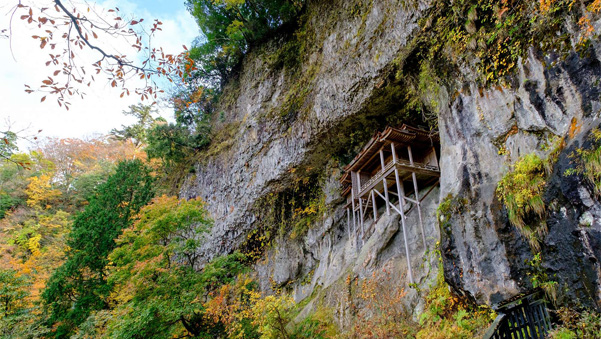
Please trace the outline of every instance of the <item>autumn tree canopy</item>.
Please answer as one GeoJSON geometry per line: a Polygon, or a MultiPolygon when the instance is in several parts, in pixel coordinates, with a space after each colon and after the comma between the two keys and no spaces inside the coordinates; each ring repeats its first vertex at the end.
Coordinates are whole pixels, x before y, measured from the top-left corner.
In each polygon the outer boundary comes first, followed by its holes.
{"type": "Polygon", "coordinates": [[[154,194],[153,179],[150,175],[150,170],[139,160],[119,163],[115,173],[108,178],[106,182],[99,186],[95,194],[89,198],[89,204],[74,220],[72,230],[67,241],[69,248],[66,262],[53,274],[44,293],[43,298],[50,311],[49,324],[56,324],[58,328],[54,333],[55,337],[60,338],[68,337],[80,323],[84,321],[91,311],[106,308],[106,299],[111,289],[106,279],[105,268],[109,262],[108,255],[116,246],[115,240],[122,230],[130,226],[134,217],[142,207],[148,203],[154,194]]]}

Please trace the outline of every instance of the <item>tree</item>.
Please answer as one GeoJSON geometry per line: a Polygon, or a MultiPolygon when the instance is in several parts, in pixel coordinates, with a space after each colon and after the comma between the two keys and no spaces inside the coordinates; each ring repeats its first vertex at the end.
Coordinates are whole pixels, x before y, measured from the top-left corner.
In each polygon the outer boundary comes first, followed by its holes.
{"type": "Polygon", "coordinates": [[[138,121],[134,124],[129,126],[122,125],[121,130],[115,129],[111,130],[111,135],[115,136],[119,140],[131,140],[138,149],[141,145],[146,143],[147,131],[155,124],[156,119],[152,116],[156,114],[156,110],[150,105],[137,104],[139,105],[132,105],[129,107],[129,111],[123,111],[123,114],[135,117],[138,121]]]}
{"type": "Polygon", "coordinates": [[[118,245],[109,256],[111,263],[107,270],[109,274],[108,280],[114,287],[110,302],[112,309],[93,313],[77,333],[78,338],[104,337],[123,338],[172,338],[176,337],[217,338],[225,336],[223,324],[206,313],[205,301],[223,285],[233,283],[240,272],[245,270],[246,256],[237,252],[226,256],[220,257],[198,269],[200,255],[198,250],[211,226],[212,222],[200,199],[186,200],[161,195],[141,210],[132,226],[124,230],[117,240],[118,245]]]}
{"type": "Polygon", "coordinates": [[[16,132],[8,131],[0,131],[0,136],[2,139],[0,143],[0,158],[9,159],[14,152],[18,150],[18,147],[16,146],[17,136],[16,132]]]}
{"type": "MultiPolygon", "coordinates": [[[[113,337],[126,338],[149,337],[156,338],[169,338],[181,331],[187,331],[196,336],[192,323],[198,321],[199,315],[195,312],[198,308],[199,297],[203,295],[207,284],[202,281],[206,277],[193,271],[199,260],[198,249],[204,238],[204,234],[209,231],[212,224],[201,200],[197,199],[187,201],[171,197],[164,196],[154,199],[152,203],[142,209],[134,225],[124,231],[117,241],[119,245],[109,256],[112,263],[109,280],[115,284],[115,300],[118,306],[113,312],[122,316],[109,324],[109,331],[113,337]]],[[[230,274],[236,274],[234,268],[230,274]]]]}
{"type": "Polygon", "coordinates": [[[131,140],[118,140],[108,137],[99,137],[87,140],[72,138],[61,139],[55,138],[46,138],[39,143],[39,152],[53,164],[54,168],[52,175],[52,181],[57,188],[61,190],[65,201],[75,207],[82,203],[89,194],[112,173],[118,161],[144,157],[144,153],[137,149],[131,140]]]}
{"type": "Polygon", "coordinates": [[[190,56],[196,67],[194,73],[210,83],[222,85],[230,71],[240,62],[241,58],[249,49],[251,45],[261,40],[276,28],[293,20],[300,13],[305,2],[304,0],[187,0],[188,9],[196,19],[207,40],[199,41],[191,51],[190,56]]]}
{"type": "Polygon", "coordinates": [[[27,306],[25,299],[28,296],[27,287],[29,283],[26,277],[11,269],[0,269],[0,335],[4,338],[13,338],[15,325],[24,320],[30,311],[27,306]]]}
{"type": "Polygon", "coordinates": [[[99,186],[96,194],[90,197],[89,202],[83,212],[76,216],[67,241],[69,248],[66,261],[52,276],[42,297],[49,312],[48,324],[57,326],[52,335],[58,338],[64,338],[72,334],[76,327],[85,320],[92,311],[107,308],[106,298],[111,293],[111,286],[107,281],[105,267],[109,264],[108,255],[116,246],[115,240],[122,230],[130,226],[134,217],[142,207],[148,203],[153,195],[153,179],[148,168],[139,160],[120,162],[115,173],[99,186]]]}
{"type": "Polygon", "coordinates": [[[26,190],[26,194],[28,195],[27,204],[28,206],[36,208],[49,208],[51,203],[58,198],[62,193],[58,190],[53,188],[50,182],[51,176],[44,174],[39,176],[34,176],[28,179],[29,184],[26,190]]]}
{"type": "MultiPolygon", "coordinates": [[[[37,89],[26,84],[26,92],[31,93],[38,91],[46,94],[40,100],[44,102],[47,94],[54,95],[59,105],[69,109],[70,102],[66,99],[72,96],[84,96],[83,88],[96,80],[94,75],[103,75],[112,87],[121,87],[121,96],[136,94],[143,100],[151,99],[156,100],[157,94],[162,92],[154,79],[162,77],[172,80],[183,76],[182,60],[186,59],[187,53],[173,54],[166,53],[161,47],[155,47],[150,44],[154,35],[161,30],[162,21],[155,20],[145,28],[144,19],[123,19],[118,8],[110,9],[107,14],[87,2],[80,4],[58,0],[47,0],[31,2],[24,0],[15,0],[15,4],[10,13],[12,30],[13,18],[18,18],[33,28],[37,26],[38,32],[31,37],[38,41],[40,49],[49,52],[46,66],[51,68],[49,75],[37,89]],[[138,54],[128,57],[124,51],[110,52],[112,43],[119,39],[126,39],[138,54]],[[99,57],[90,65],[80,65],[79,61],[82,49],[92,50],[99,57]],[[127,81],[133,78],[144,80],[143,85],[131,89],[127,81]]],[[[12,40],[12,33],[9,29],[6,36],[12,40]]]]}

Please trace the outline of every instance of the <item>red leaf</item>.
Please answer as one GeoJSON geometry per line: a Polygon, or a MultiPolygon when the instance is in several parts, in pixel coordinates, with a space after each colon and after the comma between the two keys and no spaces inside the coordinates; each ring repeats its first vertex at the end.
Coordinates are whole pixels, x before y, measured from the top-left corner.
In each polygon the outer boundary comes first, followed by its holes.
{"type": "Polygon", "coordinates": [[[46,100],[46,96],[45,96],[41,98],[41,102],[44,102],[46,100]]]}

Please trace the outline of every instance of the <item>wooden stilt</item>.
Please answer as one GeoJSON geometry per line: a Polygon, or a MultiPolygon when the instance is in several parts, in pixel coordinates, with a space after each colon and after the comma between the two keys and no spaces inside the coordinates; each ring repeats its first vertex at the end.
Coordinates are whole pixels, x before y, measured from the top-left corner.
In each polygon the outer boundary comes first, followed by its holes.
{"type": "MultiPolygon", "coordinates": [[[[357,198],[359,199],[360,221],[361,234],[362,246],[364,242],[364,214],[361,195],[357,198]]],[[[356,174],[358,186],[358,192],[362,191],[361,190],[361,183],[360,172],[358,171],[357,170],[356,174]]]]}
{"type": "MultiPolygon", "coordinates": [[[[386,177],[384,174],[383,179],[383,183],[385,199],[386,212],[389,217],[390,214],[389,199],[387,183],[386,177]]],[[[380,157],[381,161],[382,171],[384,171],[385,167],[385,160],[384,156],[383,151],[384,150],[380,149],[380,157]]]]}
{"type": "Polygon", "coordinates": [[[378,217],[376,202],[374,191],[375,190],[372,190],[370,196],[371,194],[373,209],[374,223],[375,223],[378,217]]]}
{"type": "Polygon", "coordinates": [[[391,143],[391,145],[393,156],[393,160],[395,163],[395,168],[394,170],[397,189],[399,197],[399,204],[401,215],[401,221],[403,230],[403,234],[405,246],[407,263],[408,267],[408,272],[410,283],[414,283],[412,272],[411,263],[408,244],[406,227],[404,209],[404,191],[401,184],[399,180],[399,175],[398,170],[396,167],[396,153],[394,143],[391,143]]]}
{"type": "Polygon", "coordinates": [[[350,241],[352,236],[351,234],[351,230],[350,225],[351,224],[350,211],[348,207],[347,208],[347,233],[350,241]]]}
{"type": "Polygon", "coordinates": [[[364,215],[363,210],[362,199],[363,198],[359,197],[359,203],[360,215],[359,217],[360,221],[361,235],[362,243],[363,245],[364,229],[364,225],[363,227],[364,221],[364,215]]]}
{"type": "MultiPolygon", "coordinates": [[[[418,215],[419,222],[422,235],[423,245],[425,250],[426,248],[425,232],[424,229],[422,215],[421,210],[421,206],[419,197],[417,180],[415,172],[412,171],[412,178],[414,187],[415,197],[417,207],[418,215]]],[[[408,146],[408,151],[410,163],[413,167],[414,163],[412,153],[411,146],[408,146]]]]}
{"type": "Polygon", "coordinates": [[[351,196],[353,215],[353,230],[354,236],[355,248],[357,245],[357,223],[355,201],[354,188],[352,188],[351,191],[351,196]]]}

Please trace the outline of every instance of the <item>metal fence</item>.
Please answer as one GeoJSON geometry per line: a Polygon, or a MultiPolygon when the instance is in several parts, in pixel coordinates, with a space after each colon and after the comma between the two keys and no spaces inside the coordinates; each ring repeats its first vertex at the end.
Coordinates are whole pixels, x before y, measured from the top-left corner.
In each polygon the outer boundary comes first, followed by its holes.
{"type": "Polygon", "coordinates": [[[485,335],[483,339],[544,339],[551,328],[551,320],[544,300],[539,293],[534,293],[509,302],[498,310],[499,315],[494,322],[485,335]]]}

